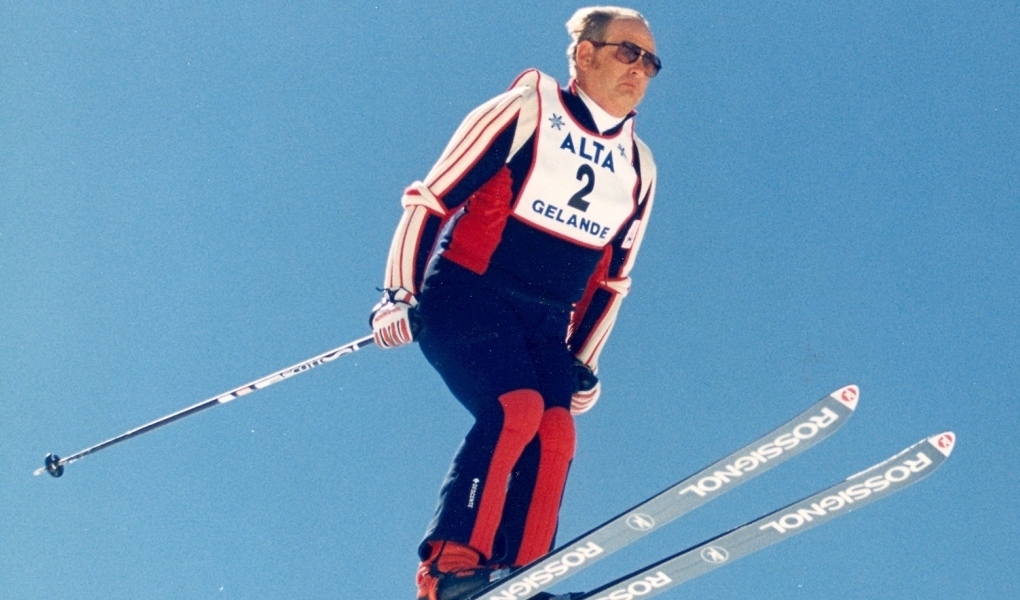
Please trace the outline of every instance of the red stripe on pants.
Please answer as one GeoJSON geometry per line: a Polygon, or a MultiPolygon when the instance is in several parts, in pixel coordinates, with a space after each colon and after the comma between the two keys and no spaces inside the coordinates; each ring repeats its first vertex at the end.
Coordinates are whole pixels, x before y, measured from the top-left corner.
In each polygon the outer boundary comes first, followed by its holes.
{"type": "Polygon", "coordinates": [[[469,544],[487,558],[492,556],[492,547],[501,518],[506,498],[508,480],[513,468],[527,445],[535,436],[543,420],[544,402],[537,390],[521,389],[505,393],[498,398],[504,413],[502,429],[498,438],[488,470],[469,544]]]}
{"type": "Polygon", "coordinates": [[[540,457],[537,477],[526,519],[522,541],[514,564],[521,566],[529,564],[549,551],[556,532],[559,510],[570,464],[575,452],[576,436],[573,418],[566,408],[558,407],[545,411],[538,432],[540,447],[540,457]]]}

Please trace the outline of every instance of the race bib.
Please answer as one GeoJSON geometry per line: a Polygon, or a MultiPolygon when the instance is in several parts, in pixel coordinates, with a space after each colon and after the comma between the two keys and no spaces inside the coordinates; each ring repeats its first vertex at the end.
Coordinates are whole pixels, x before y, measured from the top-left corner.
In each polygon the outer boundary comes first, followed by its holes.
{"type": "Polygon", "coordinates": [[[589,131],[575,122],[561,101],[557,82],[546,76],[541,76],[538,88],[540,107],[533,164],[514,208],[515,217],[541,230],[586,247],[601,248],[609,244],[636,209],[638,176],[633,164],[633,120],[628,120],[617,134],[607,137],[589,131]]]}

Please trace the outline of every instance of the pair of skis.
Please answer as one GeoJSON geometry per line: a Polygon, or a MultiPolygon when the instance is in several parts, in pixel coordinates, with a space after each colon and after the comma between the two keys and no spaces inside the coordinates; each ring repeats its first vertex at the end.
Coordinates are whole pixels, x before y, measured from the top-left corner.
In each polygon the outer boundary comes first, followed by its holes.
{"type": "Polygon", "coordinates": [[[623,547],[826,439],[846,422],[856,409],[860,389],[852,384],[831,393],[792,420],[746,446],[575,539],[472,596],[470,600],[526,600],[531,599],[590,600],[633,600],[652,596],[764,548],[912,485],[935,470],[951,454],[956,436],[950,431],[922,440],[894,456],[835,485],[707,541],[585,593],[556,596],[544,591],[623,547]]]}

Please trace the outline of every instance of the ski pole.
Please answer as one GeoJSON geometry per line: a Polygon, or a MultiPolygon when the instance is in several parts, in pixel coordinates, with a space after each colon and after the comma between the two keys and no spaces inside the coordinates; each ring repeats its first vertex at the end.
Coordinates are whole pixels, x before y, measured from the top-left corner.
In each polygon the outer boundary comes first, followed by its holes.
{"type": "Polygon", "coordinates": [[[63,473],[64,467],[90,454],[184,418],[211,407],[226,403],[336,359],[346,354],[352,353],[372,343],[374,335],[368,335],[314,357],[261,378],[158,419],[78,452],[65,458],[52,454],[46,455],[44,466],[34,471],[36,477],[47,471],[54,477],[60,477],[63,473]]]}

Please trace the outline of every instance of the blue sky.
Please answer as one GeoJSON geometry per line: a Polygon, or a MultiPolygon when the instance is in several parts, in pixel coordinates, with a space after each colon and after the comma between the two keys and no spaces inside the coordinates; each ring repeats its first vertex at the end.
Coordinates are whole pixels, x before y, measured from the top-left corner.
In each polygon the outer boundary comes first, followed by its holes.
{"type": "MultiPolygon", "coordinates": [[[[127,3],[54,1],[3,4],[0,19],[0,588],[11,599],[411,598],[417,546],[451,455],[471,422],[414,347],[387,352],[373,348],[70,465],[62,479],[31,476],[48,451],[64,455],[363,335],[406,184],[425,175],[464,114],[534,66],[566,82],[564,22],[580,4],[530,1],[479,6],[468,2],[127,3]]],[[[1020,320],[1020,7],[1014,2],[662,2],[635,3],[651,22],[665,66],[639,110],[637,130],[655,153],[660,175],[656,205],[629,296],[599,369],[605,390],[597,408],[578,419],[579,447],[562,509],[561,540],[569,539],[769,430],[834,389],[857,382],[863,394],[854,420],[824,445],[693,513],[558,588],[585,589],[812,493],[937,432],[955,430],[960,445],[939,472],[913,488],[661,596],[707,598],[1017,598],[1020,594],[1017,409],[1020,320]]]]}

